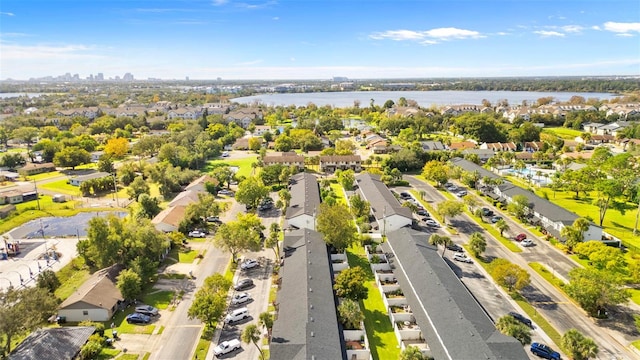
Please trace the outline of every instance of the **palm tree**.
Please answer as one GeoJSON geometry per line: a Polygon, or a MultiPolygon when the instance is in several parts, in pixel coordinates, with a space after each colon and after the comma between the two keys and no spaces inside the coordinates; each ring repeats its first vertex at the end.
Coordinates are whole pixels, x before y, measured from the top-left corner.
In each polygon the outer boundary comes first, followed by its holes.
{"type": "Polygon", "coordinates": [[[274,321],[274,315],[269,312],[264,312],[259,315],[259,324],[264,327],[267,331],[268,337],[269,342],[271,338],[271,332],[273,327],[274,321]]]}
{"type": "Polygon", "coordinates": [[[344,299],[338,307],[338,312],[339,318],[342,323],[346,329],[357,329],[360,327],[360,323],[364,320],[364,315],[361,310],[359,305],[356,301],[349,299],[344,299]]]}
{"type": "Polygon", "coordinates": [[[479,232],[474,232],[471,236],[469,242],[469,247],[472,253],[473,253],[475,257],[479,257],[486,249],[487,244],[485,239],[481,233],[479,232]]]}
{"type": "Polygon", "coordinates": [[[437,246],[442,245],[443,245],[443,251],[442,256],[444,256],[447,246],[451,245],[453,243],[451,239],[450,238],[446,236],[442,236],[434,233],[429,238],[429,244],[437,246]]]}
{"type": "Polygon", "coordinates": [[[596,356],[599,351],[597,344],[590,338],[586,337],[576,329],[570,329],[561,338],[562,347],[576,360],[585,360],[596,356]]]}
{"type": "Polygon", "coordinates": [[[262,348],[257,344],[260,339],[260,331],[256,324],[249,324],[244,330],[241,335],[242,341],[248,344],[253,343],[258,349],[260,353],[260,359],[264,360],[264,356],[262,348]]]}
{"type": "Polygon", "coordinates": [[[414,346],[409,346],[404,349],[400,355],[400,360],[423,360],[427,359],[422,353],[420,349],[418,347],[414,346]]]}
{"type": "Polygon", "coordinates": [[[503,219],[502,218],[495,223],[496,228],[500,231],[500,235],[503,236],[504,231],[508,231],[510,228],[510,227],[507,222],[503,219]]]}

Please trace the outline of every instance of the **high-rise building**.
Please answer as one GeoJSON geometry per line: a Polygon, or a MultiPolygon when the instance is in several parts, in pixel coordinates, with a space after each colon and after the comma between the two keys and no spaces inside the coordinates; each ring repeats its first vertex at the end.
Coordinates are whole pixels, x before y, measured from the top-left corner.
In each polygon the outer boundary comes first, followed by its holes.
{"type": "Polygon", "coordinates": [[[127,73],[123,76],[122,80],[125,81],[134,81],[134,77],[133,76],[131,73],[127,73]]]}

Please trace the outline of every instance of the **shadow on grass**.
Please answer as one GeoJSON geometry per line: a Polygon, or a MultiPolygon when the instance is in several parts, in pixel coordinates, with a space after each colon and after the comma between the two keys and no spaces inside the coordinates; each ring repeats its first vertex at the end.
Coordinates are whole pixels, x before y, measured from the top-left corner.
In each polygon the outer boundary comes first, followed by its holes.
{"type": "Polygon", "coordinates": [[[389,359],[388,354],[382,354],[379,352],[384,351],[388,352],[392,348],[396,348],[397,344],[389,343],[379,335],[384,333],[386,334],[390,333],[395,337],[388,315],[378,310],[370,310],[365,308],[364,311],[365,319],[364,321],[371,353],[373,359],[389,359]]]}
{"type": "Polygon", "coordinates": [[[375,281],[375,278],[370,266],[367,258],[356,255],[349,251],[347,251],[347,255],[348,261],[351,267],[357,266],[362,268],[366,272],[366,281],[375,281]]]}

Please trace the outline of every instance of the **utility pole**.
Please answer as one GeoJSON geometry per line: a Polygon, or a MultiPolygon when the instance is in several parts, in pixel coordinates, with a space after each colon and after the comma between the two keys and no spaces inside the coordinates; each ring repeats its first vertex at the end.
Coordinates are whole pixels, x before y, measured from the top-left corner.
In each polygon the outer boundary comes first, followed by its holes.
{"type": "Polygon", "coordinates": [[[36,179],[34,179],[33,182],[34,182],[34,186],[35,190],[37,203],[38,209],[38,210],[42,210],[41,209],[39,201],[39,195],[38,193],[36,179]]]}
{"type": "Polygon", "coordinates": [[[119,204],[117,194],[117,189],[116,176],[114,172],[113,176],[114,190],[114,198],[116,202],[116,207],[119,207],[119,204]]]}

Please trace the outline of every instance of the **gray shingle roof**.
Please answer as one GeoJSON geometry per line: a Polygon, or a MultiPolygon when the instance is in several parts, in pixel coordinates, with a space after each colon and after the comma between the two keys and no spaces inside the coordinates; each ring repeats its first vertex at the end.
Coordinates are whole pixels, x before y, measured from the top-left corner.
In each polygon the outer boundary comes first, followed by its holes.
{"type": "Polygon", "coordinates": [[[567,210],[566,209],[540,197],[530,191],[524,189],[507,182],[507,183],[497,186],[501,193],[506,195],[511,198],[517,195],[525,195],[529,201],[529,207],[534,211],[542,215],[548,219],[558,222],[561,222],[566,225],[571,225],[579,216],[574,213],[567,210]]]}
{"type": "Polygon", "coordinates": [[[36,330],[18,345],[8,358],[10,360],[40,360],[45,359],[66,360],[70,360],[74,359],[88,339],[95,331],[95,327],[63,327],[59,328],[49,328],[36,330]]]}
{"type": "Polygon", "coordinates": [[[501,334],[495,327],[490,318],[440,255],[436,247],[428,244],[427,237],[422,233],[407,228],[403,228],[388,234],[388,242],[383,243],[383,247],[391,251],[394,256],[390,259],[394,269],[394,275],[398,281],[434,358],[439,359],[529,359],[523,347],[516,339],[501,334]]]}
{"type": "Polygon", "coordinates": [[[318,211],[320,203],[320,196],[317,178],[313,175],[309,173],[300,173],[291,177],[291,183],[290,192],[291,196],[290,205],[286,212],[286,219],[290,219],[298,216],[304,214],[312,216],[318,211]]]}
{"type": "Polygon", "coordinates": [[[363,173],[356,176],[355,180],[365,200],[369,202],[373,213],[377,220],[381,220],[386,217],[396,214],[402,216],[412,219],[412,214],[410,209],[402,206],[384,183],[380,179],[381,176],[367,173],[363,173]]]}
{"type": "Polygon", "coordinates": [[[478,171],[481,179],[487,177],[492,178],[490,179],[500,178],[500,176],[472,162],[465,159],[459,158],[454,158],[449,161],[454,165],[458,166],[464,170],[469,172],[478,171]]]}
{"type": "Polygon", "coordinates": [[[333,360],[346,358],[346,352],[343,348],[337,317],[335,298],[333,293],[331,264],[326,245],[318,232],[306,229],[286,233],[284,240],[285,257],[282,269],[282,285],[277,295],[278,315],[273,327],[270,354],[272,359],[300,360],[321,359],[333,360]]]}

